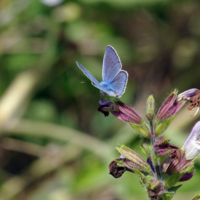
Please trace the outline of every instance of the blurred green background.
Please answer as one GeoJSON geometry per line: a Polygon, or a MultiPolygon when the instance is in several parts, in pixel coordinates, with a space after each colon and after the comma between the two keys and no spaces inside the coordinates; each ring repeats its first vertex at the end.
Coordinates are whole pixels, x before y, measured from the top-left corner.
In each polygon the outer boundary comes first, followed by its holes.
{"type": "MultiPolygon", "coordinates": [[[[99,90],[93,87],[90,82],[78,68],[74,62],[79,61],[100,81],[101,75],[103,55],[107,45],[113,46],[120,56],[124,70],[128,71],[129,77],[127,88],[121,100],[136,109],[144,117],[146,100],[150,94],[154,94],[157,109],[175,87],[181,92],[190,88],[200,88],[200,1],[189,1],[168,0],[85,0],[66,1],[58,0],[0,0],[0,6],[0,161],[0,200],[55,200],[143,200],[147,199],[147,195],[135,175],[127,172],[120,179],[114,179],[109,173],[108,166],[110,162],[120,156],[114,148],[119,144],[126,144],[140,154],[140,137],[134,133],[130,126],[118,120],[114,116],[104,117],[102,113],[97,112],[98,102],[100,98],[99,90]]],[[[199,112],[195,117],[191,117],[195,111],[188,112],[185,105],[175,119],[166,133],[173,143],[181,147],[190,132],[191,128],[200,117],[199,112]]],[[[200,158],[195,163],[196,173],[190,181],[184,183],[175,196],[175,200],[190,200],[200,188],[200,158]]]]}

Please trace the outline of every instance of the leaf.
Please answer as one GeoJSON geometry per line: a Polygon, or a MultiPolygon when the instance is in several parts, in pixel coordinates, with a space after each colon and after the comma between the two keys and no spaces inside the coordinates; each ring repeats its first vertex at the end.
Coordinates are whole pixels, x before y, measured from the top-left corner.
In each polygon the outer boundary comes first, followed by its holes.
{"type": "Polygon", "coordinates": [[[168,189],[169,192],[175,192],[183,185],[176,185],[178,186],[174,186],[168,189]]]}
{"type": "Polygon", "coordinates": [[[166,188],[170,188],[176,184],[180,179],[183,175],[184,173],[179,172],[178,174],[174,174],[170,175],[167,177],[166,177],[164,185],[166,188]]]}
{"type": "Polygon", "coordinates": [[[132,123],[129,123],[134,130],[141,135],[145,137],[150,137],[149,130],[148,132],[147,128],[141,125],[136,124],[132,123]]]}
{"type": "Polygon", "coordinates": [[[161,164],[162,162],[163,164],[164,159],[165,161],[167,157],[169,157],[168,153],[167,155],[153,155],[152,157],[155,164],[160,166],[161,164]]]}
{"type": "Polygon", "coordinates": [[[174,193],[172,192],[166,192],[168,193],[164,193],[163,196],[163,200],[171,200],[174,195],[174,193]]]}
{"type": "Polygon", "coordinates": [[[135,174],[138,176],[140,181],[142,185],[146,188],[146,186],[149,181],[150,180],[154,177],[148,175],[146,176],[141,172],[138,170],[134,169],[135,174]]]}
{"type": "Polygon", "coordinates": [[[200,192],[198,192],[193,198],[192,200],[200,200],[200,192]]]}
{"type": "Polygon", "coordinates": [[[142,148],[143,153],[150,157],[150,156],[152,152],[152,148],[149,138],[144,138],[141,145],[141,150],[142,148]]]}
{"type": "Polygon", "coordinates": [[[173,116],[169,118],[165,121],[164,122],[160,122],[160,124],[156,127],[155,132],[156,136],[157,136],[162,133],[168,128],[175,116],[173,116]]]}

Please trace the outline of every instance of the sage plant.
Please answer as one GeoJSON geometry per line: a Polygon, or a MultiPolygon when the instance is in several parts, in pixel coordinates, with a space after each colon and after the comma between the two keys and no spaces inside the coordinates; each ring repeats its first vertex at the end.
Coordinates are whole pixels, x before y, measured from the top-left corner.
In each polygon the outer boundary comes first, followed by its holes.
{"type": "MultiPolygon", "coordinates": [[[[150,95],[146,103],[146,113],[145,117],[141,117],[139,113],[133,108],[122,102],[119,98],[101,95],[101,99],[99,101],[98,111],[103,113],[106,118],[110,113],[122,121],[131,125],[129,126],[142,137],[141,148],[145,155],[146,153],[147,161],[142,156],[135,152],[124,144],[116,147],[121,156],[112,161],[109,166],[110,173],[113,177],[118,178],[122,176],[124,172],[128,171],[128,173],[135,173],[143,187],[144,187],[148,194],[149,199],[154,200],[168,200],[172,199],[176,191],[181,185],[177,185],[177,183],[187,181],[194,175],[194,162],[200,151],[200,121],[195,124],[188,138],[181,148],[171,144],[169,139],[164,135],[164,131],[168,128],[178,111],[182,108],[186,101],[192,103],[188,109],[190,110],[196,107],[198,112],[200,105],[200,91],[197,89],[190,89],[178,95],[178,91],[176,88],[166,99],[156,113],[155,110],[155,101],[153,95],[150,95]]],[[[200,194],[198,192],[192,200],[196,200],[200,198],[200,194]]]]}
{"type": "MultiPolygon", "coordinates": [[[[120,120],[129,123],[132,128],[143,138],[142,141],[141,147],[143,151],[147,156],[147,160],[145,162],[144,158],[125,145],[121,145],[116,148],[122,156],[112,161],[109,166],[110,173],[113,177],[118,178],[126,171],[136,174],[139,179],[142,186],[147,190],[148,196],[151,200],[170,200],[181,185],[175,185],[179,182],[188,181],[194,174],[194,161],[200,152],[200,121],[196,123],[184,145],[180,148],[174,145],[170,144],[170,140],[165,136],[163,135],[164,131],[168,128],[178,111],[180,110],[187,100],[191,102],[191,105],[188,109],[190,110],[195,107],[200,107],[199,100],[200,91],[197,89],[191,89],[178,95],[178,91],[175,89],[167,98],[155,114],[155,102],[152,94],[150,95],[146,104],[146,116],[143,118],[139,115],[135,109],[125,104],[118,99],[114,99],[113,101],[109,101],[102,99],[99,102],[98,111],[102,112],[105,116],[108,116],[110,112],[120,120]]],[[[198,193],[193,199],[197,199],[200,197],[198,193]]]]}

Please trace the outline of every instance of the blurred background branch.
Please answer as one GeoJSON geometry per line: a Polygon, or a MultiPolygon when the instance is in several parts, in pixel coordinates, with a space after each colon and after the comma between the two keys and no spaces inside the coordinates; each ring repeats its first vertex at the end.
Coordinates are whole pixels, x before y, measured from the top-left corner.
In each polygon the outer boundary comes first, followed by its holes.
{"type": "Polygon", "coordinates": [[[97,155],[104,159],[108,156],[111,151],[112,148],[103,142],[91,136],[72,129],[54,124],[42,122],[38,122],[29,120],[20,120],[20,122],[16,124],[16,125],[9,129],[8,128],[3,132],[7,135],[11,134],[12,135],[32,135],[42,137],[46,137],[51,138],[55,140],[60,140],[64,142],[69,142],[75,145],[77,145],[85,149],[88,149],[93,152],[97,155]]]}

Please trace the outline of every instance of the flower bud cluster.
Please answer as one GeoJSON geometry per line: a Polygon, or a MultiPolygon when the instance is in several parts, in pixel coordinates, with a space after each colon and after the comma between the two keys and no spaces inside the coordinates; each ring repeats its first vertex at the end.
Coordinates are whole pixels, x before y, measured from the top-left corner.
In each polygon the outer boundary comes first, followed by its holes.
{"type": "Polygon", "coordinates": [[[135,109],[129,106],[118,100],[116,101],[107,101],[103,99],[102,98],[99,102],[99,104],[98,111],[103,113],[106,116],[108,116],[110,112],[120,120],[126,122],[134,123],[139,124],[141,123],[142,119],[135,109]]]}
{"type": "Polygon", "coordinates": [[[103,113],[107,117],[110,113],[122,121],[129,123],[136,133],[143,137],[143,142],[141,147],[143,151],[147,156],[147,160],[131,149],[124,145],[116,147],[121,156],[112,161],[109,166],[110,173],[113,177],[118,178],[122,176],[124,172],[128,171],[137,175],[141,183],[148,193],[149,199],[163,199],[170,200],[173,196],[178,187],[174,187],[176,183],[186,181],[192,178],[194,174],[194,160],[200,152],[200,121],[195,125],[189,137],[181,148],[178,147],[169,143],[170,140],[163,136],[159,136],[169,127],[177,112],[182,108],[186,101],[190,101],[191,105],[188,109],[190,110],[195,107],[200,108],[200,91],[197,89],[190,89],[178,95],[178,91],[175,89],[166,99],[155,114],[155,101],[153,95],[150,95],[146,103],[146,118],[143,119],[134,108],[127,105],[116,98],[113,100],[108,100],[100,99],[99,104],[98,111],[103,113]]]}
{"type": "Polygon", "coordinates": [[[175,194],[171,188],[178,182],[182,182],[191,179],[194,174],[194,161],[196,157],[200,152],[200,121],[195,125],[190,135],[183,146],[180,148],[169,143],[170,140],[163,136],[159,137],[169,126],[177,113],[182,107],[186,101],[190,101],[191,103],[189,110],[196,106],[199,107],[200,92],[196,89],[192,89],[178,95],[178,91],[175,89],[166,99],[155,114],[155,101],[152,94],[148,97],[146,104],[146,119],[144,119],[139,115],[135,109],[125,104],[118,99],[112,101],[108,101],[103,99],[99,100],[99,106],[98,111],[102,112],[105,116],[109,116],[109,112],[123,122],[128,122],[135,131],[143,137],[142,150],[147,156],[147,161],[136,152],[124,145],[120,145],[117,149],[121,156],[110,163],[109,167],[110,173],[113,177],[118,178],[122,176],[125,171],[135,173],[139,178],[141,183],[148,193],[149,199],[169,199],[175,194]]]}

